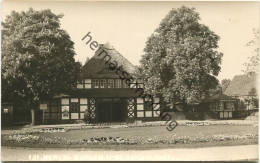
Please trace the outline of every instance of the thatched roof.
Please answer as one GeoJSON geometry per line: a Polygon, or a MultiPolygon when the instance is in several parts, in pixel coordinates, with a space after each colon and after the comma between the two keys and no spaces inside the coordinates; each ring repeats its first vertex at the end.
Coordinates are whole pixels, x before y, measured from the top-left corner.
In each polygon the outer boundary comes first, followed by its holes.
{"type": "Polygon", "coordinates": [[[134,74],[135,70],[136,72],[136,67],[131,63],[124,57],[112,46],[108,43],[106,44],[101,44],[100,43],[99,48],[95,53],[95,54],[83,67],[81,71],[81,77],[82,79],[91,78],[119,78],[119,76],[113,71],[109,70],[108,64],[105,64],[104,55],[100,53],[102,53],[102,51],[105,51],[111,58],[110,62],[115,62],[119,65],[116,67],[122,66],[122,69],[130,74],[134,74]]]}

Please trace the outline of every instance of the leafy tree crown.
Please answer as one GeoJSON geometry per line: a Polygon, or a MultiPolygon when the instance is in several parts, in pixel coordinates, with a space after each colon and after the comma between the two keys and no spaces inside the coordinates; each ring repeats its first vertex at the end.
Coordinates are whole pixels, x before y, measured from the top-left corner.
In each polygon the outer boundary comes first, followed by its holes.
{"type": "Polygon", "coordinates": [[[56,15],[48,9],[47,10],[37,11],[31,8],[27,11],[17,12],[13,11],[10,15],[7,16],[4,22],[2,22],[2,72],[1,76],[4,84],[2,90],[5,98],[10,97],[18,96],[26,99],[32,103],[41,99],[47,99],[58,93],[59,93],[72,87],[78,76],[79,64],[75,62],[74,57],[75,54],[74,49],[74,44],[71,40],[67,32],[60,27],[60,19],[63,15],[56,15]]]}
{"type": "Polygon", "coordinates": [[[168,14],[161,22],[159,26],[148,39],[144,50],[145,54],[142,56],[141,63],[141,71],[140,76],[145,77],[145,92],[154,95],[160,96],[167,102],[173,104],[177,102],[192,103],[201,101],[202,98],[209,89],[214,89],[218,84],[216,77],[221,69],[220,65],[221,63],[222,53],[217,51],[219,37],[205,25],[201,24],[199,14],[194,8],[189,8],[184,6],[177,9],[172,9],[168,14]]]}

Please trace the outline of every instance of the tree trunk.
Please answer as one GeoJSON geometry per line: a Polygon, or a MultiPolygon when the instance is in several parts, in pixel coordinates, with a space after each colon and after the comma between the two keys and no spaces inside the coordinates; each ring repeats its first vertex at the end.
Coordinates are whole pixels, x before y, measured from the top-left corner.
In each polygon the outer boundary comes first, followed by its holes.
{"type": "Polygon", "coordinates": [[[31,109],[31,125],[35,125],[35,110],[33,109],[31,109]]]}

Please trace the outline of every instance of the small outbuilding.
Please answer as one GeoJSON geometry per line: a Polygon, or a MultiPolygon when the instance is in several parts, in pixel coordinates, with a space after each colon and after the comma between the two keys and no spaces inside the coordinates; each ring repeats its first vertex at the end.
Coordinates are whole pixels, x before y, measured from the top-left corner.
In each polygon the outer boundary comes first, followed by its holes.
{"type": "Polygon", "coordinates": [[[223,119],[229,119],[234,117],[234,112],[236,111],[237,105],[238,100],[237,99],[227,95],[221,94],[217,94],[213,96],[211,96],[203,100],[203,103],[208,105],[210,111],[217,113],[218,118],[223,119]]]}

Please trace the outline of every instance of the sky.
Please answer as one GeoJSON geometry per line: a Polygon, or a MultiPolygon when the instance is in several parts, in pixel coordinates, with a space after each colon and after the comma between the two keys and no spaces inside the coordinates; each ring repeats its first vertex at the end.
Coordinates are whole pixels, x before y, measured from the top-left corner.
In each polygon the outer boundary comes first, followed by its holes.
{"type": "Polygon", "coordinates": [[[236,75],[242,74],[243,65],[253,53],[253,49],[246,46],[246,43],[253,39],[253,28],[259,29],[259,2],[101,2],[85,2],[81,1],[75,2],[66,1],[64,2],[58,1],[54,2],[46,1],[9,1],[2,1],[2,21],[12,10],[19,11],[26,10],[30,7],[36,10],[50,9],[56,14],[65,14],[61,21],[61,27],[67,31],[75,44],[74,46],[77,54],[74,58],[84,64],[87,57],[91,58],[95,53],[81,39],[89,32],[92,37],[92,41],[96,41],[101,44],[109,42],[116,49],[126,58],[135,65],[139,65],[139,61],[144,53],[143,50],[147,39],[159,25],[162,20],[172,8],[177,8],[183,5],[190,7],[195,7],[200,14],[201,19],[200,23],[207,25],[210,29],[220,36],[219,47],[218,51],[222,52],[224,55],[222,59],[221,70],[217,78],[221,80],[226,78],[231,79],[236,75]]]}

